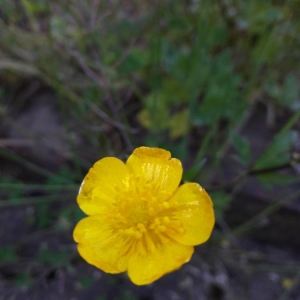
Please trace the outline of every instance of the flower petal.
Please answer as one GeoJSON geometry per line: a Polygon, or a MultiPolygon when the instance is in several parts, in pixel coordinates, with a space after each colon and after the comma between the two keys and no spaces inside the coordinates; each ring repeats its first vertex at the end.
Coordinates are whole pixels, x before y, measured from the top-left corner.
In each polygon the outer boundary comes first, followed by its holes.
{"type": "Polygon", "coordinates": [[[128,168],[136,177],[141,178],[145,182],[154,184],[156,189],[170,194],[169,197],[175,191],[179,184],[182,176],[182,166],[180,161],[175,158],[171,158],[170,152],[159,148],[140,147],[135,149],[131,156],[127,160],[126,164],[128,168]]]}
{"type": "Polygon", "coordinates": [[[186,183],[179,187],[173,196],[171,197],[170,202],[177,202],[178,205],[172,214],[172,217],[176,220],[180,222],[182,228],[184,229],[184,233],[174,233],[169,236],[176,240],[176,241],[185,245],[198,245],[205,242],[210,237],[215,221],[212,201],[204,189],[198,183],[186,183]]]}
{"type": "Polygon", "coordinates": [[[128,275],[133,283],[137,285],[143,285],[151,283],[166,274],[177,269],[190,260],[194,250],[194,247],[182,245],[171,239],[166,243],[164,243],[158,246],[153,253],[142,254],[139,252],[134,253],[131,257],[128,263],[128,275]]]}
{"type": "Polygon", "coordinates": [[[74,240],[78,243],[78,250],[81,256],[89,263],[99,268],[108,273],[118,273],[123,272],[127,269],[129,254],[131,243],[130,239],[120,235],[109,227],[107,220],[101,216],[91,216],[83,219],[77,224],[74,230],[73,235],[74,240]]]}
{"type": "Polygon", "coordinates": [[[77,199],[78,204],[83,211],[88,215],[94,215],[103,212],[103,209],[114,202],[117,194],[116,187],[120,190],[128,188],[130,174],[125,164],[119,159],[112,157],[107,157],[96,162],[86,175],[82,183],[77,199]]]}

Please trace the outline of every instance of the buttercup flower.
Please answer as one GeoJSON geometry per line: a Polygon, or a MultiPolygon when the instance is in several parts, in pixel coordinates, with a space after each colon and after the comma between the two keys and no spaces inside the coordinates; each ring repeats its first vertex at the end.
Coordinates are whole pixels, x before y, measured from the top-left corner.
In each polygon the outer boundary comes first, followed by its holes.
{"type": "Polygon", "coordinates": [[[127,271],[132,282],[138,285],[148,284],[156,280],[165,274],[177,269],[183,264],[189,261],[194,251],[194,246],[203,243],[210,237],[214,223],[214,214],[211,199],[202,187],[196,183],[186,183],[178,187],[182,176],[182,168],[181,163],[178,159],[172,158],[170,152],[159,148],[139,147],[131,155],[125,164],[119,159],[112,157],[106,157],[95,163],[84,179],[77,198],[78,205],[88,216],[80,221],[75,228],[73,235],[75,240],[78,244],[78,250],[81,256],[89,263],[108,273],[119,273],[127,271]]]}

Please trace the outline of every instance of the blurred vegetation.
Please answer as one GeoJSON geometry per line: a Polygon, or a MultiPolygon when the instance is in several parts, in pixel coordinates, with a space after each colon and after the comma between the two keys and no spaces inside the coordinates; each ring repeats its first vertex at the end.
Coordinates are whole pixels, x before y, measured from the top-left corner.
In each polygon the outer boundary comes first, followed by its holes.
{"type": "MultiPolygon", "coordinates": [[[[74,204],[78,185],[93,162],[103,156],[112,155],[125,159],[132,149],[140,145],[157,146],[169,149],[174,156],[182,160],[185,166],[184,180],[196,181],[211,191],[218,218],[222,218],[224,211],[240,188],[244,177],[257,174],[261,183],[267,187],[277,184],[287,185],[296,180],[293,176],[277,174],[276,167],[298,163],[292,155],[299,136],[296,131],[300,115],[299,63],[300,59],[300,8],[298,0],[272,1],[229,1],[221,0],[207,1],[148,1],[52,0],[0,0],[0,131],[3,136],[0,140],[0,158],[13,162],[28,173],[32,172],[35,176],[17,176],[12,172],[1,173],[0,195],[4,200],[0,202],[0,209],[33,205],[37,213],[28,215],[26,222],[37,230],[14,245],[1,248],[0,257],[3,264],[18,260],[18,246],[35,236],[41,236],[47,232],[70,232],[82,215],[74,204]],[[25,83],[35,82],[56,96],[58,113],[62,118],[69,151],[56,150],[65,160],[59,171],[53,171],[5,144],[8,140],[6,128],[16,126],[15,118],[32,104],[32,100],[21,96],[25,83]],[[253,153],[252,141],[244,136],[242,131],[259,106],[266,110],[265,125],[274,132],[274,139],[266,144],[260,153],[253,153]],[[223,166],[224,161],[237,165],[242,175],[234,180],[233,190],[228,188],[223,166]],[[272,167],[276,169],[265,174],[256,171],[272,167]]],[[[36,255],[36,263],[47,266],[72,268],[71,261],[77,254],[71,246],[53,251],[43,244],[36,255]]],[[[33,285],[27,270],[15,277],[16,285],[33,285]]],[[[40,138],[25,128],[18,128],[24,138],[38,145],[40,138]]],[[[89,286],[91,278],[82,278],[82,286],[89,286]]],[[[123,299],[134,299],[125,293],[123,299]]]]}

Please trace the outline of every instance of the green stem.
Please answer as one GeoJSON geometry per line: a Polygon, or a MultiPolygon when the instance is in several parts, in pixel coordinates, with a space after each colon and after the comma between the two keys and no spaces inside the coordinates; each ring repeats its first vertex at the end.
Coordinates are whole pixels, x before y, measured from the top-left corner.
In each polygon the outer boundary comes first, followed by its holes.
{"type": "Polygon", "coordinates": [[[8,183],[1,183],[0,186],[0,190],[9,189],[17,190],[15,189],[28,190],[72,190],[76,190],[76,192],[79,188],[79,185],[68,184],[62,185],[36,184],[26,184],[20,183],[22,184],[8,183]]]}
{"type": "Polygon", "coordinates": [[[283,204],[286,204],[292,201],[300,195],[300,190],[297,191],[285,197],[281,196],[272,204],[258,214],[253,217],[249,220],[244,223],[233,230],[236,235],[239,235],[244,234],[255,226],[255,224],[259,224],[261,220],[270,215],[274,213],[281,208],[283,204]]]}
{"type": "Polygon", "coordinates": [[[26,197],[22,198],[12,199],[8,201],[1,201],[0,204],[0,208],[7,207],[17,206],[22,205],[45,203],[60,201],[68,201],[74,198],[74,193],[69,193],[68,194],[60,195],[54,194],[56,195],[51,195],[36,197],[26,197]]]}
{"type": "Polygon", "coordinates": [[[237,176],[232,180],[231,181],[221,185],[213,187],[210,187],[206,189],[208,192],[222,190],[230,188],[232,188],[238,183],[242,180],[249,176],[255,176],[264,174],[274,172],[285,169],[287,169],[291,168],[291,163],[290,161],[288,162],[280,165],[269,167],[259,169],[247,170],[243,172],[237,176]]]}

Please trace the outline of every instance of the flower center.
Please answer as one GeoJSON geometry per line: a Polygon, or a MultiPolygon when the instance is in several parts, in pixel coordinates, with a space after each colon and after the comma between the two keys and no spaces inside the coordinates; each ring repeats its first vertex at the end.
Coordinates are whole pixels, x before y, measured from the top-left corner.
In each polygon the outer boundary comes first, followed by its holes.
{"type": "Polygon", "coordinates": [[[171,194],[161,189],[153,183],[148,182],[138,177],[136,177],[131,180],[127,191],[122,190],[118,187],[115,187],[116,193],[116,202],[114,208],[114,212],[110,221],[114,229],[120,234],[134,240],[139,240],[143,252],[146,250],[153,251],[157,245],[167,241],[172,235],[178,234],[182,234],[184,230],[181,223],[176,218],[176,214],[175,213],[179,206],[177,201],[171,199],[171,194]]]}

